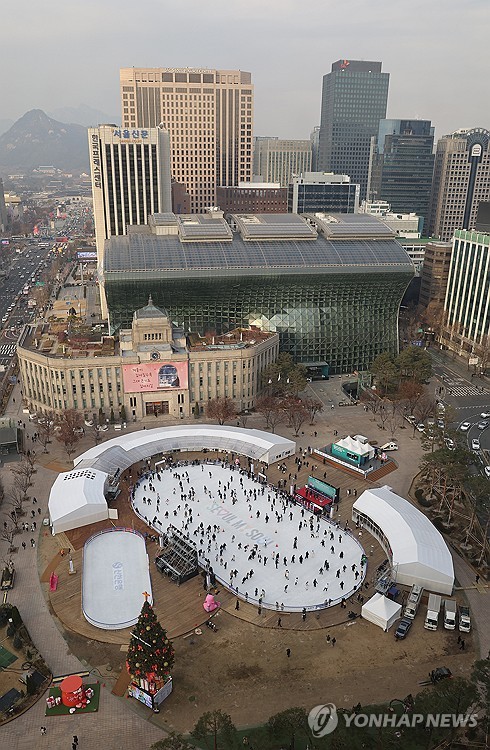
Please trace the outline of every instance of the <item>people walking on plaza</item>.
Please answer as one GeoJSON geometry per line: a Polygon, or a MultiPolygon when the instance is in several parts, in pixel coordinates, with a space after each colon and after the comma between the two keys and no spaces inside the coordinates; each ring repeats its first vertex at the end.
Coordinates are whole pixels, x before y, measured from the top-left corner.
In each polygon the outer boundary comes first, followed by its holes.
{"type": "Polygon", "coordinates": [[[287,648],[286,651],[287,658],[290,658],[291,654],[291,649],[289,648],[287,648]]]}
{"type": "Polygon", "coordinates": [[[277,623],[277,627],[282,628],[282,619],[283,618],[279,617],[277,623]]]}
{"type": "Polygon", "coordinates": [[[334,647],[336,643],[336,639],[334,636],[331,641],[333,647],[334,647]]]}

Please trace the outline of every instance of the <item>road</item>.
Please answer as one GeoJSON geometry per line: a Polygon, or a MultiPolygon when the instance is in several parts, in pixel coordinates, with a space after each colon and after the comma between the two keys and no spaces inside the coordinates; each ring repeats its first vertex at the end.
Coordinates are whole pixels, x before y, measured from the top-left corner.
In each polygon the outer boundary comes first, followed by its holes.
{"type": "Polygon", "coordinates": [[[470,372],[457,360],[453,361],[445,354],[436,350],[430,350],[433,362],[433,368],[435,380],[435,395],[453,408],[457,418],[451,426],[459,431],[469,450],[471,450],[472,440],[476,438],[480,441],[481,449],[476,452],[482,463],[482,467],[490,465],[490,428],[483,430],[479,429],[477,425],[482,421],[482,413],[490,413],[490,385],[487,378],[472,377],[470,372]],[[461,425],[465,422],[470,423],[471,427],[465,432],[460,431],[461,425]],[[443,390],[438,393],[439,387],[443,390]]]}

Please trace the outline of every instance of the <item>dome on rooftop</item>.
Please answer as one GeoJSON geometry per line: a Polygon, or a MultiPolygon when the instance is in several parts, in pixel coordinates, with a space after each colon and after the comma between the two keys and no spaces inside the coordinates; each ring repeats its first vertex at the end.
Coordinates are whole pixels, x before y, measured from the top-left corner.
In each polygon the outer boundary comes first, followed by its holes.
{"type": "Polygon", "coordinates": [[[167,318],[168,318],[168,314],[166,310],[156,307],[153,303],[152,296],[149,294],[148,303],[146,306],[135,311],[134,315],[135,319],[167,318]]]}

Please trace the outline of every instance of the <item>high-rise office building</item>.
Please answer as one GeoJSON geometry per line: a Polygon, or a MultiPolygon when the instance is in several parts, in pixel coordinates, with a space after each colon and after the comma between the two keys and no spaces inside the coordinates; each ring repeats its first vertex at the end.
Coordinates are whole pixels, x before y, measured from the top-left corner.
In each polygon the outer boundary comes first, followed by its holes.
{"type": "Polygon", "coordinates": [[[236,70],[217,70],[182,68],[125,68],[120,70],[122,121],[125,128],[149,128],[163,124],[170,134],[172,161],[172,178],[185,185],[190,198],[192,213],[201,213],[207,207],[216,205],[216,186],[236,186],[241,181],[250,181],[252,174],[253,91],[250,73],[236,70]]]}
{"type": "Polygon", "coordinates": [[[442,335],[442,343],[460,355],[479,360],[473,363],[485,369],[488,364],[488,352],[490,332],[490,271],[489,267],[490,247],[490,235],[478,231],[456,230],[452,242],[452,251],[444,306],[445,314],[445,325],[442,335]]]}
{"type": "Polygon", "coordinates": [[[278,138],[271,138],[259,137],[255,139],[254,148],[253,169],[254,175],[259,177],[265,182],[279,183],[281,187],[287,187],[293,175],[311,170],[312,144],[310,140],[282,140],[278,138]]]}
{"type": "Polygon", "coordinates": [[[311,147],[312,151],[312,160],[311,169],[313,172],[318,171],[319,153],[320,131],[320,126],[315,126],[310,134],[311,147]]]}
{"type": "Polygon", "coordinates": [[[340,60],[333,63],[331,71],[323,77],[318,170],[350,175],[352,183],[360,185],[360,200],[366,199],[368,181],[372,138],[377,135],[380,121],[386,117],[386,112],[389,82],[389,73],[381,72],[382,62],[350,60],[340,60]]]}
{"type": "Polygon", "coordinates": [[[434,139],[434,129],[429,120],[406,120],[382,119],[380,123],[373,159],[368,193],[370,198],[389,202],[392,212],[415,213],[427,220],[432,182],[434,159],[433,151],[434,139]]]}
{"type": "Polygon", "coordinates": [[[315,172],[307,172],[296,177],[292,177],[288,190],[288,212],[295,213],[322,213],[326,212],[339,213],[356,213],[359,208],[359,185],[352,184],[348,175],[337,175],[329,173],[315,172]]]}
{"type": "Polygon", "coordinates": [[[474,229],[479,203],[490,200],[490,132],[481,128],[467,130],[460,130],[442,137],[437,144],[435,159],[433,181],[429,212],[429,230],[430,234],[444,241],[450,241],[457,229],[474,229]]]}
{"type": "Polygon", "coordinates": [[[169,138],[168,133],[162,128],[125,129],[114,125],[104,125],[88,129],[96,244],[99,264],[103,262],[104,244],[109,237],[126,234],[128,225],[147,225],[150,214],[172,211],[171,192],[169,138]]]}

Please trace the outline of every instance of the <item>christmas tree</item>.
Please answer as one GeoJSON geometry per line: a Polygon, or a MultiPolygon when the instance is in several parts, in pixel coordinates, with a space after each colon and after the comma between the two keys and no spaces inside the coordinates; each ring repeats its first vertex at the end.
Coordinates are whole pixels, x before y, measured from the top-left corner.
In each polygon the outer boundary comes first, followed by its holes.
{"type": "Polygon", "coordinates": [[[160,624],[152,607],[146,598],[138,620],[133,630],[128,649],[126,666],[129,674],[139,682],[144,679],[151,683],[165,682],[168,678],[174,662],[174,650],[165,630],[160,624]]]}

